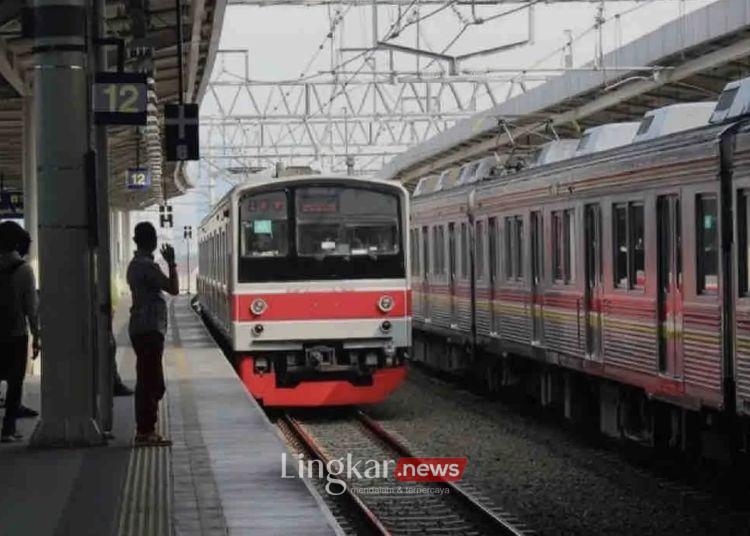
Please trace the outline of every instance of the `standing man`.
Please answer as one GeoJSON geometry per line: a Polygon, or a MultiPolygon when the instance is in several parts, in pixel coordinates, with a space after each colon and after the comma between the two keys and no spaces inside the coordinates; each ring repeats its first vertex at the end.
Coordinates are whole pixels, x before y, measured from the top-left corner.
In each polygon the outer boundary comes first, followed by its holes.
{"type": "Polygon", "coordinates": [[[40,348],[36,288],[33,270],[21,257],[17,251],[25,231],[15,222],[7,221],[0,224],[0,371],[0,376],[5,378],[8,385],[3,423],[0,439],[3,443],[17,442],[23,438],[16,430],[16,421],[22,397],[22,389],[26,368],[28,345],[28,329],[33,336],[33,357],[37,358],[40,348]]]}
{"type": "Polygon", "coordinates": [[[169,277],[165,276],[154,259],[154,252],[157,246],[157,237],[155,227],[150,222],[141,222],[134,227],[134,239],[137,249],[127,269],[127,279],[132,295],[132,305],[130,313],[129,334],[137,359],[136,367],[137,379],[135,397],[135,407],[137,430],[135,445],[170,445],[171,441],[160,436],[156,431],[158,405],[164,394],[165,390],[162,361],[165,334],[167,329],[167,306],[162,290],[176,296],[179,292],[179,284],[176,267],[174,249],[168,244],[162,245],[161,254],[169,267],[169,277]]]}

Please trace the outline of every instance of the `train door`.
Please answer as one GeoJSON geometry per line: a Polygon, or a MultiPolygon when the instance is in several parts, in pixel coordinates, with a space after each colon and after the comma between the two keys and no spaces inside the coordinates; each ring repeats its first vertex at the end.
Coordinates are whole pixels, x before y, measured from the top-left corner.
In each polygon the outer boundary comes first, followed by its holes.
{"type": "Polygon", "coordinates": [[[601,210],[598,204],[585,205],[584,245],[585,257],[585,284],[584,293],[586,344],[586,355],[593,359],[601,359],[602,355],[602,277],[602,223],[601,210]]]}
{"type": "Polygon", "coordinates": [[[531,214],[531,293],[530,300],[531,304],[532,326],[532,343],[539,343],[542,341],[543,321],[543,314],[541,301],[543,293],[541,288],[543,277],[543,250],[544,246],[543,235],[543,217],[541,212],[534,210],[531,214]]]}
{"type": "Polygon", "coordinates": [[[457,313],[456,308],[456,252],[456,238],[455,223],[450,222],[448,226],[448,278],[450,301],[450,323],[451,325],[456,322],[457,313]]]}
{"type": "Polygon", "coordinates": [[[429,282],[430,272],[429,229],[427,226],[422,226],[422,261],[423,271],[422,290],[421,294],[423,319],[426,320],[430,317],[429,302],[430,304],[429,297],[430,287],[429,282]]]}
{"type": "Polygon", "coordinates": [[[489,333],[497,332],[495,308],[496,293],[498,262],[498,233],[497,220],[494,216],[488,219],[488,249],[489,279],[489,333]]]}
{"type": "Polygon", "coordinates": [[[659,346],[659,372],[672,377],[678,375],[678,362],[681,355],[682,313],[683,305],[681,247],[681,224],[680,201],[678,195],[667,195],[658,197],[657,204],[658,292],[659,346]]]}

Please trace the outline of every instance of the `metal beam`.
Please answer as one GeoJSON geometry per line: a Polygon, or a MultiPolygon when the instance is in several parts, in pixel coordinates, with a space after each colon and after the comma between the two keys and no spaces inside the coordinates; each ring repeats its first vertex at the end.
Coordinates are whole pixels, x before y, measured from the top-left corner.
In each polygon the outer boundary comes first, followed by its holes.
{"type": "MultiPolygon", "coordinates": [[[[639,79],[618,86],[608,91],[598,89],[598,95],[593,95],[583,104],[565,112],[552,115],[548,121],[532,121],[519,127],[513,131],[513,137],[545,129],[550,122],[554,126],[570,124],[617,105],[646,94],[650,91],[672,84],[678,85],[684,79],[707,72],[736,59],[746,57],[750,52],[750,36],[732,44],[687,61],[671,69],[655,72],[651,78],[646,80],[639,79]]],[[[404,182],[412,182],[426,175],[440,171],[465,161],[471,160],[495,150],[499,147],[511,142],[506,132],[495,136],[488,134],[473,142],[467,141],[465,146],[458,150],[449,151],[438,155],[423,163],[401,172],[395,177],[404,182]]]]}

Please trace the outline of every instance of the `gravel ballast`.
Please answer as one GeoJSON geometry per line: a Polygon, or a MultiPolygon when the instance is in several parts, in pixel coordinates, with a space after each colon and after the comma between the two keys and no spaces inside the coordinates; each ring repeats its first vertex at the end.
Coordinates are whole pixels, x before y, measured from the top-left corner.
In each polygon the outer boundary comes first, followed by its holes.
{"type": "Polygon", "coordinates": [[[523,416],[514,408],[502,402],[488,400],[432,377],[412,367],[409,372],[409,379],[387,402],[364,409],[389,431],[400,436],[409,447],[425,456],[466,456],[469,460],[464,480],[485,494],[499,507],[517,516],[542,535],[730,535],[735,536],[750,535],[750,517],[719,507],[708,497],[660,478],[648,471],[634,466],[617,455],[586,443],[562,427],[537,418],[523,416]]]}

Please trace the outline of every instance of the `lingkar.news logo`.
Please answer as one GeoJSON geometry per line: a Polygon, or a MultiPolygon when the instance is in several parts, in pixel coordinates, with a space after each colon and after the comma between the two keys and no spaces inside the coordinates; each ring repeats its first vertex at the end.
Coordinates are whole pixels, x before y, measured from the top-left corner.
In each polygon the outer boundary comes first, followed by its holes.
{"type": "Polygon", "coordinates": [[[289,478],[326,479],[325,491],[331,495],[340,495],[346,492],[348,482],[382,480],[386,480],[392,477],[401,482],[453,482],[461,480],[467,464],[467,458],[401,458],[397,460],[389,459],[378,460],[374,459],[365,460],[361,459],[355,461],[350,453],[344,458],[337,458],[326,462],[316,459],[305,459],[301,453],[296,455],[296,474],[289,471],[290,462],[285,452],[281,455],[281,478],[289,478]]]}

